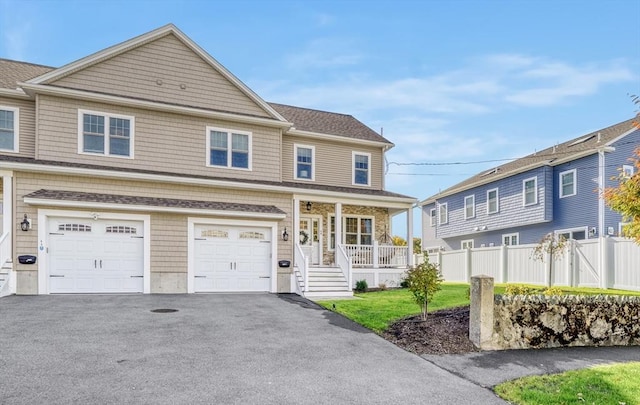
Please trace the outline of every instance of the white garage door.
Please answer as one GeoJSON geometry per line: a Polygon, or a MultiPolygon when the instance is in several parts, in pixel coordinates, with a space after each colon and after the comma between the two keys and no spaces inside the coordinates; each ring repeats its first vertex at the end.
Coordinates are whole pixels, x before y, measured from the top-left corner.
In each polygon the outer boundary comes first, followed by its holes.
{"type": "Polygon", "coordinates": [[[70,218],[49,218],[49,292],[54,293],[106,293],[143,292],[144,253],[143,255],[144,244],[143,223],[135,221],[117,221],[70,218]]]}
{"type": "Polygon", "coordinates": [[[216,225],[195,225],[194,258],[194,292],[229,292],[270,291],[271,279],[271,228],[251,227],[240,227],[216,225]]]}

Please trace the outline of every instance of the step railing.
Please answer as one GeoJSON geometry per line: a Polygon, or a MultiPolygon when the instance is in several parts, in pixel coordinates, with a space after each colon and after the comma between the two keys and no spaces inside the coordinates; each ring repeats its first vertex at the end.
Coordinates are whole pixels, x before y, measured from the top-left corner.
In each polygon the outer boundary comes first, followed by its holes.
{"type": "Polygon", "coordinates": [[[352,285],[352,263],[351,258],[348,254],[345,245],[341,245],[339,244],[336,249],[335,256],[336,263],[342,272],[344,277],[348,284],[348,288],[351,289],[352,285]]]}
{"type": "MultiPolygon", "coordinates": [[[[11,261],[11,257],[12,255],[11,251],[12,245],[9,231],[3,233],[0,237],[0,267],[4,267],[7,262],[11,261]]],[[[16,293],[14,288],[15,284],[14,279],[13,269],[10,269],[6,275],[4,281],[0,285],[0,296],[3,296],[16,293]]]]}
{"type": "MultiPolygon", "coordinates": [[[[301,292],[307,292],[309,288],[309,278],[308,274],[309,270],[309,259],[304,253],[299,243],[295,243],[294,254],[294,262],[302,278],[303,287],[301,292]]],[[[298,286],[299,289],[299,283],[298,286]]]]}

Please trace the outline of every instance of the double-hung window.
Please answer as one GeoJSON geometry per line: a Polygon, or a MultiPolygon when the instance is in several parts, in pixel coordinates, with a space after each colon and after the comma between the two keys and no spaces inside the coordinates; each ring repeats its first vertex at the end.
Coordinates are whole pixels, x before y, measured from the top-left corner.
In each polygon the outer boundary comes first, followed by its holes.
{"type": "Polygon", "coordinates": [[[566,171],[559,173],[560,189],[560,198],[572,196],[577,193],[576,188],[576,168],[571,170],[566,171]]]}
{"type": "Polygon", "coordinates": [[[233,131],[219,128],[207,127],[207,149],[208,153],[207,160],[207,166],[241,169],[251,170],[251,133],[242,131],[233,131]]]}
{"type": "Polygon", "coordinates": [[[623,177],[628,178],[632,177],[634,174],[634,166],[630,165],[623,165],[622,168],[622,173],[623,177]]]}
{"type": "Polygon", "coordinates": [[[0,150],[7,151],[18,152],[19,114],[19,108],[0,106],[0,150]]]}
{"type": "Polygon", "coordinates": [[[439,224],[442,225],[448,223],[448,204],[446,203],[443,203],[438,206],[439,211],[439,224]]]}
{"type": "Polygon", "coordinates": [[[133,154],[134,118],[135,117],[79,110],[79,153],[97,154],[108,156],[132,158],[133,154]]]}
{"type": "Polygon", "coordinates": [[[357,217],[345,217],[344,228],[345,244],[364,245],[372,245],[373,241],[373,218],[357,217]]]}
{"type": "Polygon", "coordinates": [[[437,222],[436,211],[435,207],[429,210],[430,225],[431,227],[435,227],[437,222]]]}
{"type": "Polygon", "coordinates": [[[465,219],[470,219],[475,217],[475,195],[469,195],[471,196],[466,196],[464,199],[464,215],[465,219]]]}
{"type": "Polygon", "coordinates": [[[370,165],[371,155],[368,153],[353,152],[353,185],[363,185],[367,186],[370,185],[370,165]]]}
{"type": "Polygon", "coordinates": [[[524,206],[534,205],[537,204],[537,178],[533,178],[525,179],[523,182],[523,202],[524,206]]]}
{"type": "Polygon", "coordinates": [[[294,146],[295,155],[295,159],[294,178],[300,180],[314,180],[314,161],[315,149],[313,146],[299,145],[294,146]]]}
{"type": "Polygon", "coordinates": [[[491,214],[499,212],[499,196],[498,189],[496,188],[487,191],[487,214],[491,214]]]}

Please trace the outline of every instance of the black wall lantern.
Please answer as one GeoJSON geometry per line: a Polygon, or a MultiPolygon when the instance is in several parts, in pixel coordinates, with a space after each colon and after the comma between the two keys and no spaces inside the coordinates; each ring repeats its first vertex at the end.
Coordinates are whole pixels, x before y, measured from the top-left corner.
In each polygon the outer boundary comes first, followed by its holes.
{"type": "Polygon", "coordinates": [[[312,204],[309,200],[306,204],[306,210],[309,211],[310,211],[312,207],[312,204]]]}
{"type": "Polygon", "coordinates": [[[287,232],[287,230],[285,226],[283,233],[282,232],[282,237],[283,241],[288,241],[289,235],[287,232]]]}
{"type": "Polygon", "coordinates": [[[28,220],[27,214],[24,214],[24,216],[23,220],[20,224],[22,232],[23,231],[27,231],[31,228],[31,224],[29,218],[28,220]]]}

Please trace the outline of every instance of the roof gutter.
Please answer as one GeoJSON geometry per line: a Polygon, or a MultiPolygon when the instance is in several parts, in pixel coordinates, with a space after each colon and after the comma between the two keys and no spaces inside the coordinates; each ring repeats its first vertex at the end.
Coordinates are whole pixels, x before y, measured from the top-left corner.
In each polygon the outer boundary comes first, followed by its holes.
{"type": "Polygon", "coordinates": [[[327,134],[308,131],[304,131],[296,129],[295,127],[292,127],[284,134],[317,139],[348,143],[352,143],[356,142],[364,145],[387,148],[386,150],[391,148],[396,145],[392,143],[385,142],[360,139],[337,135],[327,134]]]}

